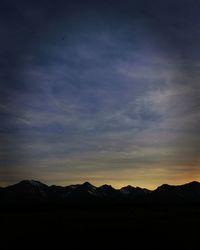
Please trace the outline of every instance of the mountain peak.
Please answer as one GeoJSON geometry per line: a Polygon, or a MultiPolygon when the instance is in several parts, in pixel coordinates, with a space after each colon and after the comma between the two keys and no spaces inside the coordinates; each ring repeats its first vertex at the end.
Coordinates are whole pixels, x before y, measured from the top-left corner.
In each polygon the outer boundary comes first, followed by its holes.
{"type": "Polygon", "coordinates": [[[99,187],[101,188],[113,188],[111,185],[105,184],[101,186],[99,187]]]}
{"type": "Polygon", "coordinates": [[[128,185],[123,187],[122,186],[121,190],[126,189],[134,189],[136,188],[130,185],[128,185]]]}
{"type": "Polygon", "coordinates": [[[171,186],[172,188],[172,185],[166,184],[162,184],[161,186],[157,187],[156,191],[157,190],[158,191],[163,191],[168,190],[171,186]]]}
{"type": "Polygon", "coordinates": [[[43,186],[47,186],[47,185],[42,183],[42,182],[34,180],[30,179],[32,180],[30,180],[26,179],[28,180],[23,180],[17,184],[24,185],[30,185],[36,187],[43,186]]]}
{"type": "Polygon", "coordinates": [[[82,186],[89,187],[94,187],[92,184],[87,181],[83,183],[82,186]]]}
{"type": "Polygon", "coordinates": [[[200,187],[200,182],[196,181],[192,181],[192,182],[181,185],[175,185],[163,184],[156,189],[156,191],[166,191],[174,189],[179,189],[185,187],[194,187],[192,188],[200,187]]]}
{"type": "Polygon", "coordinates": [[[200,184],[200,182],[196,181],[193,181],[187,184],[184,185],[186,185],[199,186],[200,184]]]}

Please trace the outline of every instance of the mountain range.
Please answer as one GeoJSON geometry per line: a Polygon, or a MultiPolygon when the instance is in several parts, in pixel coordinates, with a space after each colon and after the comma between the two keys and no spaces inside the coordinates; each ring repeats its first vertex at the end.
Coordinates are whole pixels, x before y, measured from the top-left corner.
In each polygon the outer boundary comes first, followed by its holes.
{"type": "Polygon", "coordinates": [[[200,183],[196,181],[181,185],[172,185],[164,184],[152,191],[144,188],[134,187],[129,185],[120,189],[116,189],[109,185],[105,185],[97,187],[87,182],[80,184],[65,186],[65,187],[53,185],[49,186],[38,181],[32,180],[24,180],[16,184],[9,186],[0,188],[0,204],[65,204],[96,204],[111,203],[134,204],[142,203],[146,204],[169,204],[196,203],[200,203],[200,183]]]}

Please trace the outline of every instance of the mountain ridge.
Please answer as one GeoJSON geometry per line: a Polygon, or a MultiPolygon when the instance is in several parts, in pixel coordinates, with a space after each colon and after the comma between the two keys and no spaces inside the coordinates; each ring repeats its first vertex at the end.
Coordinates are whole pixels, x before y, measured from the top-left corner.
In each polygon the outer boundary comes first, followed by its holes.
{"type": "Polygon", "coordinates": [[[162,184],[153,190],[145,189],[147,188],[134,187],[130,185],[117,189],[107,184],[102,185],[97,187],[88,182],[83,182],[85,183],[66,186],[48,185],[36,180],[23,180],[15,184],[0,188],[0,203],[43,203],[76,204],[105,203],[120,203],[124,204],[131,203],[145,203],[149,204],[154,203],[164,204],[177,203],[200,203],[200,182],[194,181],[180,185],[176,185],[162,184]]]}

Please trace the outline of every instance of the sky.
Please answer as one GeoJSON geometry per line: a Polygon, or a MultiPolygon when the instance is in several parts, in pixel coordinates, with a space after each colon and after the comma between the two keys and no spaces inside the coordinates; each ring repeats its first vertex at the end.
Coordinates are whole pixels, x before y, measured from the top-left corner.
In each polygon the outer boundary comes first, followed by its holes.
{"type": "Polygon", "coordinates": [[[200,2],[196,0],[150,1],[146,0],[100,1],[86,1],[2,0],[0,11],[0,148],[0,186],[10,185],[24,179],[36,179],[48,184],[66,185],[88,181],[97,186],[107,183],[117,188],[128,185],[146,187],[152,189],[164,183],[179,184],[195,180],[200,181],[200,82],[200,2]]]}

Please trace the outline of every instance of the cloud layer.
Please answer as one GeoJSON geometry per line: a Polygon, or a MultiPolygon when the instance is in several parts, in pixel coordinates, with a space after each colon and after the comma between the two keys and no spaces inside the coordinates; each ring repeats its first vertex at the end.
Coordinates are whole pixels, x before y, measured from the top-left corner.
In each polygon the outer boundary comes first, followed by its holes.
{"type": "Polygon", "coordinates": [[[0,115],[1,119],[0,130],[1,141],[0,146],[0,173],[2,177],[0,184],[4,185],[25,178],[39,179],[51,183],[66,184],[88,180],[96,184],[110,183],[116,186],[129,184],[146,186],[152,188],[163,182],[180,183],[188,180],[200,178],[199,163],[199,120],[200,116],[199,59],[196,52],[200,46],[193,39],[193,34],[199,41],[198,27],[200,23],[196,10],[198,6],[194,1],[189,6],[193,15],[184,13],[188,7],[187,2],[180,6],[178,1],[174,4],[180,7],[179,16],[174,15],[174,5],[170,2],[168,8],[163,9],[157,2],[150,10],[146,2],[132,4],[128,2],[114,6],[114,13],[110,15],[112,5],[94,6],[88,1],[85,7],[79,2],[73,5],[63,3],[59,7],[55,2],[45,10],[43,2],[27,5],[22,0],[18,6],[11,2],[3,6],[8,12],[2,16],[3,33],[2,48],[10,49],[9,54],[3,53],[1,69],[0,115]],[[14,36],[17,27],[21,36],[14,36]],[[9,20],[9,13],[15,13],[14,17],[9,20]],[[50,18],[54,8],[56,14],[50,18]],[[27,20],[26,25],[22,26],[23,20],[27,20]],[[13,46],[8,42],[12,39],[13,46]],[[27,31],[32,28],[32,33],[27,31]],[[120,12],[122,5],[124,9],[120,12]]]}

